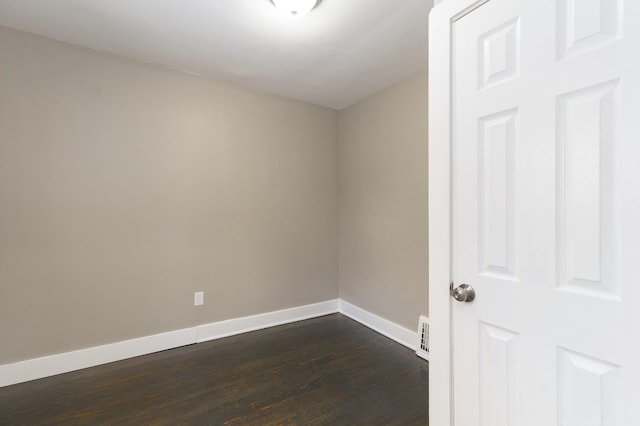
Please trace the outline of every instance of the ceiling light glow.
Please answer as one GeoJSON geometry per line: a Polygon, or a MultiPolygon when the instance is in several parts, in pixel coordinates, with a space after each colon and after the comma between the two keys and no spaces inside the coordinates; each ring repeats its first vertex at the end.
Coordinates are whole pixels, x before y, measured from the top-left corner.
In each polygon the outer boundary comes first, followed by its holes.
{"type": "Polygon", "coordinates": [[[280,12],[284,15],[289,17],[296,18],[303,16],[309,13],[319,2],[319,0],[271,0],[280,12]]]}

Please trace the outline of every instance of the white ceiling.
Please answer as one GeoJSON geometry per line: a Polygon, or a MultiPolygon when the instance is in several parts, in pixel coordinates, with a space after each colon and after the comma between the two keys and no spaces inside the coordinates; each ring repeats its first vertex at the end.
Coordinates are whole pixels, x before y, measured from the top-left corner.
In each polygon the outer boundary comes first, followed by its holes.
{"type": "Polygon", "coordinates": [[[0,25],[42,35],[67,42],[225,80],[259,90],[338,109],[346,107],[427,67],[427,16],[434,0],[324,0],[307,16],[295,19],[280,15],[269,0],[0,0],[0,25]]]}

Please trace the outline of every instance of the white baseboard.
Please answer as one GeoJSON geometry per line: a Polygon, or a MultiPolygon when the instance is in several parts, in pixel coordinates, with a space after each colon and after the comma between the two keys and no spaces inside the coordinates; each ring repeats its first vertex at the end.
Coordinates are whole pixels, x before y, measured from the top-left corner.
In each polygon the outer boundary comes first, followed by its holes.
{"type": "Polygon", "coordinates": [[[413,350],[416,350],[417,335],[417,331],[412,331],[390,321],[351,304],[343,300],[339,300],[339,312],[344,315],[349,317],[360,323],[397,342],[413,350]]]}
{"type": "Polygon", "coordinates": [[[329,301],[246,317],[197,326],[174,331],[58,354],[8,364],[0,365],[0,387],[6,386],[117,361],[151,353],[238,334],[246,332],[316,317],[338,312],[339,300],[335,299],[329,301]]]}
{"type": "Polygon", "coordinates": [[[417,333],[339,299],[277,311],[223,321],[183,329],[59,354],[17,362],[10,364],[0,365],[0,387],[6,386],[86,368],[187,345],[202,342],[326,315],[339,312],[388,337],[403,345],[415,350],[416,346],[417,333]]]}
{"type": "Polygon", "coordinates": [[[198,343],[239,334],[308,319],[339,312],[339,299],[329,301],[298,307],[240,318],[233,319],[202,325],[196,327],[198,343]]]}
{"type": "Polygon", "coordinates": [[[55,375],[117,361],[138,356],[195,343],[196,333],[194,328],[180,330],[143,337],[54,355],[22,361],[10,364],[0,365],[0,387],[55,375]]]}

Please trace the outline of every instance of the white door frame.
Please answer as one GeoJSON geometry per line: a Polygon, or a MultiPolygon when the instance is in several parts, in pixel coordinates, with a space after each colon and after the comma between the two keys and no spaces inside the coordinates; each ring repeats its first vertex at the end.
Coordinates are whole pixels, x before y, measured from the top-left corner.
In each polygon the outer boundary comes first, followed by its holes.
{"type": "Polygon", "coordinates": [[[445,0],[432,9],[429,19],[429,215],[429,303],[430,337],[429,400],[429,423],[440,426],[453,425],[452,381],[453,377],[452,350],[451,299],[449,292],[451,277],[451,159],[450,155],[451,139],[451,63],[452,59],[451,42],[452,25],[455,20],[483,4],[489,0],[445,0]]]}

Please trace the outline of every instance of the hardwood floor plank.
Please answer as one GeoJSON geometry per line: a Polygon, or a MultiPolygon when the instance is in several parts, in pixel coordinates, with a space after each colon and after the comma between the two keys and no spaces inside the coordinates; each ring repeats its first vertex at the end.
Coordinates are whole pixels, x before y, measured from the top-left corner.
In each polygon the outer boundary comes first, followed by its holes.
{"type": "Polygon", "coordinates": [[[327,316],[161,352],[12,386],[0,388],[0,425],[7,425],[233,425],[428,425],[428,363],[417,357],[414,352],[339,314],[327,316]]]}

